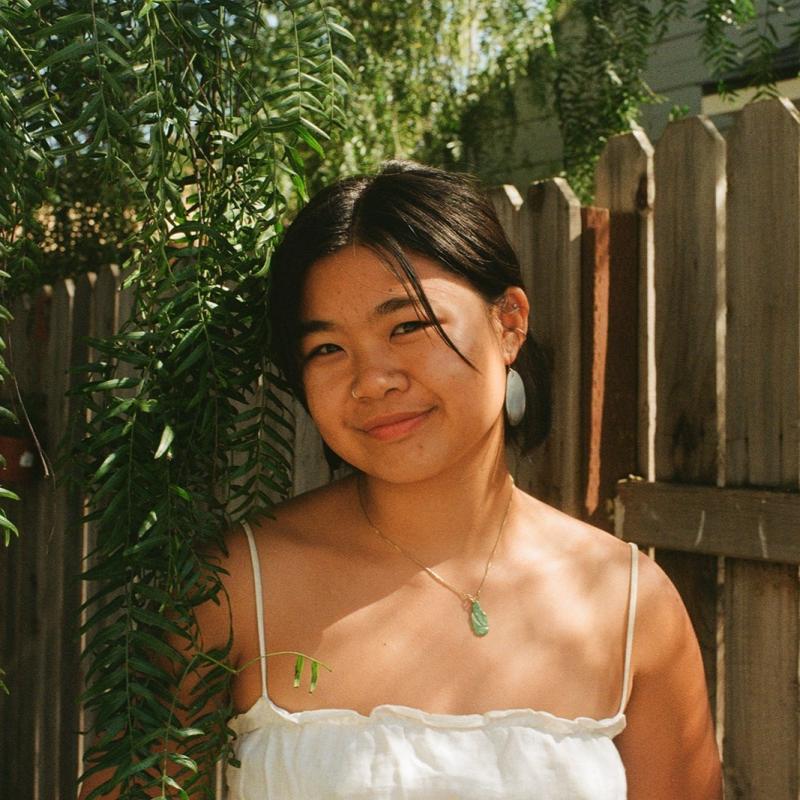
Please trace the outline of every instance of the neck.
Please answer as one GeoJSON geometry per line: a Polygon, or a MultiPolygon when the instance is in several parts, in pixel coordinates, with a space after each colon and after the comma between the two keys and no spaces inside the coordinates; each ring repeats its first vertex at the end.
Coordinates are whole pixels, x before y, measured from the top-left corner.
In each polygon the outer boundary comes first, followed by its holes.
{"type": "Polygon", "coordinates": [[[500,446],[494,456],[465,470],[464,465],[423,481],[399,484],[391,483],[367,476],[359,477],[361,498],[366,513],[365,528],[371,524],[387,537],[423,562],[431,566],[452,559],[485,559],[496,538],[507,507],[513,486],[504,458],[504,450],[500,446]]]}

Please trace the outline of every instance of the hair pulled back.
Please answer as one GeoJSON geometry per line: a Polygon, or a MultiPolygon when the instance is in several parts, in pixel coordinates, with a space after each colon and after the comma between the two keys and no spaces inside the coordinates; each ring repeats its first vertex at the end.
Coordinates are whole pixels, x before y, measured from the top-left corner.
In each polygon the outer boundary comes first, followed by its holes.
{"type": "MultiPolygon", "coordinates": [[[[435,260],[446,270],[466,280],[489,304],[495,302],[512,286],[524,288],[519,263],[491,205],[472,178],[409,162],[394,161],[386,163],[377,175],[345,178],[320,191],[297,215],[274,254],[269,272],[268,313],[271,331],[271,356],[295,394],[305,404],[299,345],[300,311],[304,282],[311,265],[346,246],[356,244],[372,249],[416,296],[423,311],[447,344],[464,358],[440,327],[407,254],[414,253],[435,260]]],[[[545,439],[550,426],[550,373],[543,351],[529,333],[513,365],[525,383],[527,402],[525,417],[515,429],[506,425],[507,435],[518,436],[523,451],[531,450],[545,439]]]]}

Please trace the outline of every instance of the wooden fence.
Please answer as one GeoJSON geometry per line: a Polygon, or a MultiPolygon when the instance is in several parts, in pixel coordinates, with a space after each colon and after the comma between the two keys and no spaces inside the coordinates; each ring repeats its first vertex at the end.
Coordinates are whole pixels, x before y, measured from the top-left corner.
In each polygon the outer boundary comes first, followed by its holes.
{"type": "MultiPolygon", "coordinates": [[[[598,166],[596,208],[583,209],[566,183],[557,179],[533,185],[523,199],[511,186],[493,191],[493,201],[522,261],[533,310],[532,326],[554,360],[554,434],[532,458],[508,454],[519,485],[564,509],[650,548],[683,594],[701,644],[724,762],[727,797],[751,800],[796,800],[800,791],[800,720],[798,713],[800,514],[800,116],[788,100],[774,100],[745,107],[725,138],[703,117],[672,122],[654,149],[640,131],[611,140],[598,166]]],[[[12,694],[0,698],[0,785],[4,796],[43,799],[71,797],[80,753],[76,619],[82,589],[74,577],[86,543],[78,522],[82,499],[41,476],[22,487],[23,500],[13,512],[23,535],[0,557],[0,659],[12,694]]],[[[86,335],[112,332],[127,309],[116,269],[67,282],[18,305],[9,332],[11,362],[23,392],[47,396],[47,424],[42,439],[49,454],[75,411],[65,394],[68,365],[87,361],[86,335]]],[[[295,489],[304,489],[328,479],[317,437],[300,413],[296,433],[295,489]]]]}

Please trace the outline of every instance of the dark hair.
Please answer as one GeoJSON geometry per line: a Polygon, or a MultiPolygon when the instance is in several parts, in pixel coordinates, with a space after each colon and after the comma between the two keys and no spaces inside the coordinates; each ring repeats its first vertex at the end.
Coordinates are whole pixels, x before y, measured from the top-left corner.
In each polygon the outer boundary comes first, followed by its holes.
{"type": "MultiPolygon", "coordinates": [[[[519,263],[491,205],[472,178],[409,162],[394,161],[386,163],[377,175],[346,178],[320,191],[297,215],[274,254],[269,272],[268,309],[271,332],[272,358],[299,399],[305,404],[299,349],[300,307],[305,277],[312,264],[354,242],[373,249],[414,293],[422,310],[448,345],[464,358],[440,326],[406,254],[415,253],[436,260],[442,267],[468,281],[487,302],[496,302],[510,286],[523,287],[519,263]]],[[[550,424],[550,369],[542,350],[529,333],[514,364],[525,384],[527,400],[526,415],[516,428],[506,425],[507,438],[518,434],[523,451],[529,451],[545,440],[550,424]]]]}

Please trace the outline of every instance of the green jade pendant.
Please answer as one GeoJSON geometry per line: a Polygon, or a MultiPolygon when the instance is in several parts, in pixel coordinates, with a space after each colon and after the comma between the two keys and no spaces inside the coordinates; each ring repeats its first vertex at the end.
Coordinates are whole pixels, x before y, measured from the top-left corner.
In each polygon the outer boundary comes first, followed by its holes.
{"type": "Polygon", "coordinates": [[[471,629],[476,636],[481,637],[485,636],[489,631],[488,617],[481,607],[477,599],[471,599],[470,623],[471,629]]]}

